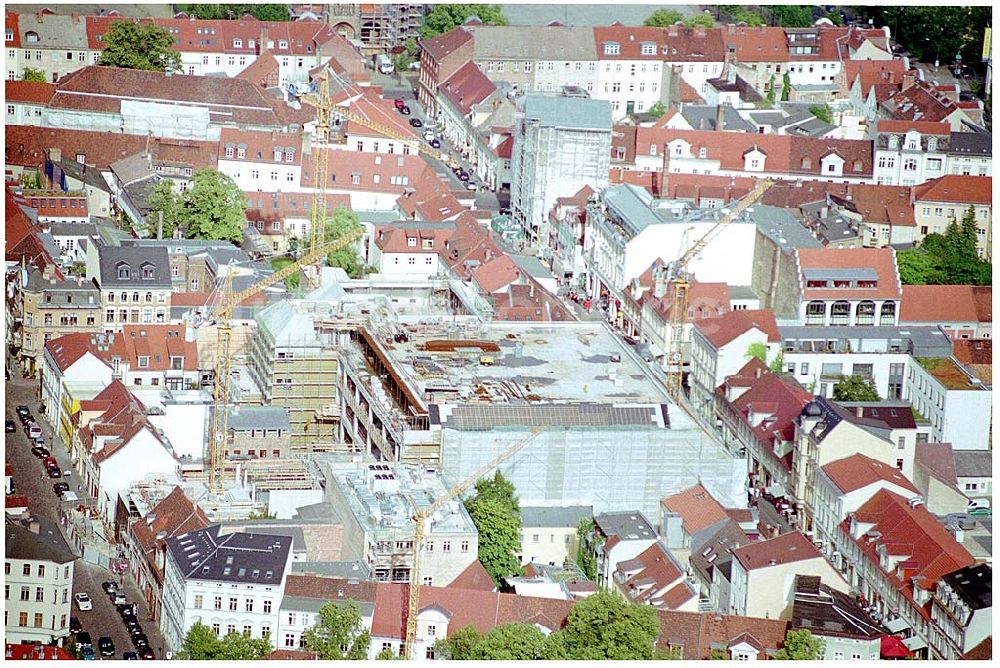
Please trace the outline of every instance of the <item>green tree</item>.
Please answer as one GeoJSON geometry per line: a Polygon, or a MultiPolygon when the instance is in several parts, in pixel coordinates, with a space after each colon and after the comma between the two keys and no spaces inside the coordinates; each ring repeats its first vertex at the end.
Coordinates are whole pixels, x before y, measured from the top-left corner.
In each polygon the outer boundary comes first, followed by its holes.
{"type": "Polygon", "coordinates": [[[289,21],[291,18],[288,5],[278,4],[253,4],[248,6],[247,13],[251,14],[256,18],[262,21],[289,21]]]}
{"type": "MultiPolygon", "coordinates": [[[[325,229],[325,239],[327,244],[361,229],[361,224],[356,213],[343,206],[338,206],[328,217],[325,229]]],[[[326,264],[331,267],[338,267],[342,269],[352,278],[357,278],[361,276],[365,268],[359,258],[354,244],[351,244],[327,255],[326,264]]]]}
{"type": "Polygon", "coordinates": [[[46,83],[47,81],[45,74],[43,70],[29,67],[25,67],[23,71],[22,79],[29,82],[46,83]]]}
{"type": "Polygon", "coordinates": [[[483,636],[472,624],[459,629],[449,638],[437,640],[434,645],[435,657],[440,659],[463,660],[471,660],[475,647],[483,640],[483,636]]]}
{"type": "Polygon", "coordinates": [[[787,70],[782,74],[782,86],[781,101],[784,102],[789,100],[791,89],[791,85],[790,76],[787,70]]]}
{"type": "Polygon", "coordinates": [[[744,23],[752,27],[761,27],[767,24],[759,12],[751,10],[744,6],[738,5],[725,5],[718,8],[724,13],[730,17],[734,23],[744,23]]]}
{"type": "Polygon", "coordinates": [[[783,647],[775,653],[774,658],[778,660],[817,660],[822,658],[825,650],[825,642],[813,636],[809,630],[808,629],[788,631],[783,647]]]}
{"type": "Polygon", "coordinates": [[[174,182],[170,179],[165,179],[156,184],[147,201],[151,211],[149,218],[149,228],[154,229],[158,228],[159,215],[162,211],[163,221],[163,234],[160,238],[171,238],[178,225],[182,205],[180,196],[174,187],[174,182]]]}
{"type": "Polygon", "coordinates": [[[715,23],[714,19],[709,14],[703,13],[699,13],[691,16],[684,20],[685,27],[701,27],[710,28],[714,27],[715,23]]]}
{"type": "Polygon", "coordinates": [[[426,39],[445,33],[462,24],[471,16],[477,16],[484,24],[499,25],[507,25],[507,19],[498,5],[478,4],[435,4],[426,16],[421,31],[421,38],[426,39]]]}
{"type": "Polygon", "coordinates": [[[647,114],[656,119],[660,118],[666,111],[666,107],[662,101],[658,101],[646,111],[647,114]]]}
{"type": "Polygon", "coordinates": [[[181,4],[177,6],[180,11],[186,12],[192,17],[198,19],[217,19],[239,20],[245,15],[249,14],[262,21],[288,21],[292,19],[287,5],[275,4],[181,4]]]}
{"type": "Polygon", "coordinates": [[[849,375],[841,377],[834,388],[832,397],[834,401],[881,401],[874,382],[858,375],[849,375]]]}
{"type": "Polygon", "coordinates": [[[496,626],[478,643],[473,647],[470,658],[474,660],[505,660],[509,661],[538,659],[546,637],[536,626],[520,623],[511,623],[496,626]]]}
{"type": "Polygon", "coordinates": [[[769,105],[773,107],[776,97],[777,92],[775,86],[775,76],[776,75],[772,74],[769,79],[768,88],[765,99],[769,105]]]}
{"type": "Polygon", "coordinates": [[[780,373],[784,371],[784,360],[783,353],[779,352],[777,356],[772,360],[768,366],[770,370],[774,373],[780,373]]]}
{"type": "MultiPolygon", "coordinates": [[[[301,283],[302,277],[302,272],[300,271],[285,279],[285,285],[291,290],[297,289],[301,283]]],[[[292,258],[283,257],[281,258],[274,258],[271,260],[272,270],[277,271],[294,262],[292,258]]]]}
{"type": "Polygon", "coordinates": [[[835,26],[842,26],[844,22],[842,14],[839,11],[833,10],[824,14],[824,17],[831,21],[835,26]]]}
{"type": "Polygon", "coordinates": [[[500,471],[496,471],[492,479],[486,478],[480,479],[475,486],[478,499],[494,499],[501,502],[513,512],[520,513],[519,502],[516,495],[516,488],[500,471]]]}
{"type": "Polygon", "coordinates": [[[992,265],[978,257],[977,249],[978,229],[974,210],[971,206],[965,213],[960,223],[952,220],[944,234],[933,233],[926,236],[918,247],[896,253],[901,280],[905,284],[958,284],[989,285],[992,281],[992,265]]]}
{"type": "Polygon", "coordinates": [[[772,18],[773,25],[785,27],[808,27],[813,24],[812,15],[812,6],[794,5],[770,5],[765,7],[769,12],[772,18]]]}
{"type": "Polygon", "coordinates": [[[520,538],[521,520],[519,512],[515,512],[502,501],[494,498],[473,498],[466,503],[466,507],[478,531],[478,558],[497,586],[501,586],[505,577],[520,574],[521,570],[516,554],[520,548],[520,538]]]}
{"type": "Polygon", "coordinates": [[[580,520],[577,529],[577,536],[578,542],[576,562],[586,577],[591,581],[596,580],[596,562],[595,551],[591,536],[596,536],[595,530],[595,524],[593,518],[584,518],[580,520]]]}
{"type": "Polygon", "coordinates": [[[178,219],[186,238],[195,239],[218,239],[238,243],[242,240],[245,221],[245,201],[243,192],[230,177],[212,168],[202,168],[195,171],[188,188],[184,193],[178,219]]]}
{"type": "Polygon", "coordinates": [[[961,53],[963,62],[970,63],[980,62],[985,28],[992,24],[991,9],[989,5],[975,6],[959,6],[947,4],[928,5],[924,4],[907,4],[876,6],[854,6],[860,18],[872,20],[875,27],[888,26],[894,39],[916,59],[931,64],[938,58],[942,64],[954,62],[956,54],[961,53]]]}
{"type": "Polygon", "coordinates": [[[918,247],[897,252],[897,263],[901,282],[905,285],[919,285],[944,284],[946,278],[940,270],[936,257],[925,249],[918,247]]]}
{"type": "Polygon", "coordinates": [[[180,54],[173,49],[174,37],[166,29],[150,24],[139,24],[128,21],[114,21],[104,37],[103,42],[104,46],[97,64],[104,66],[165,72],[182,70],[180,54]]]}
{"type": "Polygon", "coordinates": [[[833,116],[832,109],[825,103],[821,105],[813,105],[809,107],[809,112],[815,116],[819,120],[829,124],[833,124],[833,116]]]}
{"type": "Polygon", "coordinates": [[[744,359],[748,361],[753,358],[757,358],[762,362],[766,364],[767,362],[767,347],[765,342],[754,342],[749,344],[744,354],[744,359]]]}
{"type": "Polygon", "coordinates": [[[643,26],[660,27],[668,27],[680,22],[684,21],[684,16],[678,11],[674,9],[658,9],[643,21],[643,26]]]}
{"type": "Polygon", "coordinates": [[[370,632],[363,626],[359,609],[352,600],[343,605],[330,602],[323,605],[319,610],[317,623],[303,634],[305,647],[317,653],[319,660],[362,660],[366,658],[370,642],[370,632]]]}
{"type": "Polygon", "coordinates": [[[217,20],[226,18],[222,6],[218,4],[179,4],[178,9],[185,12],[193,18],[204,20],[217,20]]]}
{"type": "Polygon", "coordinates": [[[243,661],[258,660],[272,651],[270,640],[265,638],[254,638],[247,632],[240,633],[234,631],[227,634],[221,642],[221,649],[216,659],[234,661],[243,661]]]}
{"type": "Polygon", "coordinates": [[[730,660],[730,655],[728,651],[720,648],[710,649],[710,660],[730,660]]]}
{"type": "Polygon", "coordinates": [[[571,610],[564,628],[549,635],[544,643],[541,654],[543,659],[592,660],[651,660],[654,655],[654,644],[659,634],[659,623],[656,610],[650,606],[629,603],[619,596],[603,590],[575,604],[571,610]]]}
{"type": "Polygon", "coordinates": [[[405,42],[403,51],[393,56],[393,62],[396,72],[402,72],[408,70],[411,64],[419,60],[417,43],[414,38],[410,38],[405,42]]]}
{"type": "Polygon", "coordinates": [[[222,642],[213,630],[200,622],[196,622],[189,630],[185,637],[182,649],[178,654],[178,659],[195,660],[212,660],[220,657],[222,650],[222,642]]]}
{"type": "Polygon", "coordinates": [[[403,658],[390,648],[384,648],[376,655],[375,660],[400,660],[403,658]]]}

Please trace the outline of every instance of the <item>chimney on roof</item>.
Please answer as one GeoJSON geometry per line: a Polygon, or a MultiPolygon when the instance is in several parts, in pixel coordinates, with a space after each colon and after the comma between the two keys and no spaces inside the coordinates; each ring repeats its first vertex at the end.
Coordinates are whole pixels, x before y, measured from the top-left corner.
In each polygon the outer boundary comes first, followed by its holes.
{"type": "Polygon", "coordinates": [[[724,125],[725,111],[722,104],[718,104],[716,109],[715,120],[715,131],[720,132],[724,130],[724,125]]]}
{"type": "Polygon", "coordinates": [[[61,161],[61,149],[53,147],[48,149],[49,158],[52,163],[57,163],[61,161]]]}
{"type": "Polygon", "coordinates": [[[40,524],[37,520],[33,519],[29,521],[27,526],[28,530],[35,534],[40,534],[40,524]]]}
{"type": "Polygon", "coordinates": [[[730,63],[726,71],[726,79],[728,83],[732,84],[736,84],[736,72],[735,67],[730,63]]]}
{"type": "Polygon", "coordinates": [[[259,42],[257,46],[257,53],[259,54],[267,48],[268,36],[268,32],[266,27],[262,27],[259,42]]]}
{"type": "Polygon", "coordinates": [[[861,406],[857,406],[856,409],[856,415],[859,419],[863,417],[863,407],[861,406]]]}
{"type": "Polygon", "coordinates": [[[902,75],[901,90],[905,91],[906,90],[913,86],[916,80],[915,70],[909,70],[902,75]]]}
{"type": "Polygon", "coordinates": [[[668,27],[668,37],[678,37],[678,27],[676,23],[672,24],[668,27]]]}
{"type": "Polygon", "coordinates": [[[38,23],[43,23],[43,18],[45,14],[44,9],[39,9],[36,13],[36,18],[38,23]]]}
{"type": "Polygon", "coordinates": [[[660,186],[660,197],[669,198],[670,172],[670,164],[669,145],[664,143],[662,154],[663,154],[663,163],[661,171],[660,186]]]}

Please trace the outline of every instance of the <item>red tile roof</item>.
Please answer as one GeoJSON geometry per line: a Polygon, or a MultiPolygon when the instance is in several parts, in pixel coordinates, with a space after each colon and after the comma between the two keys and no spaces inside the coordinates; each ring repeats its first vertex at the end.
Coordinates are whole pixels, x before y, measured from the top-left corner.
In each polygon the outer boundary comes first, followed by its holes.
{"type": "Polygon", "coordinates": [[[20,80],[7,80],[5,83],[5,96],[8,103],[15,102],[27,103],[41,105],[47,105],[58,87],[54,84],[42,82],[31,82],[20,80]]]}
{"type": "Polygon", "coordinates": [[[917,442],[915,449],[915,465],[933,477],[952,487],[957,486],[957,479],[953,449],[950,443],[925,443],[917,442]]]}
{"type": "Polygon", "coordinates": [[[17,12],[7,11],[5,13],[5,25],[6,31],[12,34],[11,39],[4,41],[7,48],[21,48],[19,25],[17,12]]]}
{"type": "MultiPolygon", "coordinates": [[[[113,162],[146,150],[147,137],[114,133],[45,128],[35,126],[7,125],[6,129],[5,144],[7,163],[35,167],[45,162],[44,151],[49,148],[59,148],[64,158],[73,159],[82,154],[85,163],[106,171],[113,162]]],[[[217,167],[218,142],[153,138],[148,144],[154,159],[191,164],[194,168],[205,167],[217,167]]]]}
{"type": "Polygon", "coordinates": [[[933,135],[946,136],[950,135],[950,127],[948,123],[925,121],[899,120],[879,120],[877,123],[877,131],[881,133],[904,133],[914,130],[923,135],[933,135]]]}
{"type": "Polygon", "coordinates": [[[495,152],[498,157],[506,159],[510,159],[512,156],[513,143],[514,143],[512,134],[508,134],[504,140],[496,147],[495,152]]]}
{"type": "Polygon", "coordinates": [[[256,85],[267,88],[280,86],[280,67],[277,60],[269,50],[265,50],[252,62],[242,71],[235,75],[238,78],[246,80],[256,85]]]}
{"type": "MultiPolygon", "coordinates": [[[[890,586],[898,590],[912,603],[916,577],[921,589],[933,591],[939,579],[944,575],[973,564],[975,559],[922,504],[912,509],[905,498],[886,490],[881,490],[855,512],[855,516],[873,525],[869,531],[876,531],[881,535],[874,539],[867,534],[851,539],[860,547],[861,553],[871,561],[870,567],[880,572],[880,559],[876,551],[876,545],[904,546],[908,558],[891,573],[883,573],[890,586]]],[[[850,536],[851,517],[842,522],[841,529],[850,536]]],[[[929,619],[929,604],[918,608],[923,615],[929,619]]]]}
{"type": "Polygon", "coordinates": [[[151,510],[144,519],[133,523],[130,530],[148,563],[150,570],[161,585],[163,580],[163,569],[157,565],[156,553],[165,549],[166,539],[189,532],[205,528],[211,523],[202,509],[189,499],[180,487],[175,488],[151,510]]]}
{"type": "Polygon", "coordinates": [[[227,127],[223,127],[220,133],[219,145],[217,151],[220,158],[228,161],[299,165],[303,165],[303,132],[278,132],[256,131],[227,127]],[[234,156],[226,157],[226,147],[234,148],[234,156]],[[245,149],[245,157],[239,159],[237,149],[245,149]],[[292,154],[292,162],[286,160],[289,150],[292,154]],[[280,151],[279,159],[275,160],[275,150],[280,151]]]}
{"type": "MultiPolygon", "coordinates": [[[[328,168],[331,181],[328,187],[332,189],[352,191],[370,191],[403,194],[407,188],[412,188],[428,175],[433,176],[433,170],[420,155],[391,155],[343,150],[329,149],[328,168]],[[355,174],[358,178],[358,182],[354,183],[355,174]]],[[[314,178],[311,170],[304,170],[302,180],[303,186],[312,187],[314,178]]]]}
{"type": "Polygon", "coordinates": [[[837,487],[846,494],[863,488],[881,481],[889,482],[908,490],[915,495],[920,494],[915,486],[896,468],[859,453],[827,464],[821,468],[837,487]]]}
{"type": "Polygon", "coordinates": [[[742,63],[771,62],[786,62],[790,59],[784,29],[779,27],[755,27],[730,25],[723,29],[722,39],[728,47],[735,47],[734,59],[742,63]]]}
{"type": "Polygon", "coordinates": [[[642,60],[663,62],[664,58],[663,51],[665,47],[669,50],[666,27],[625,26],[618,24],[610,26],[593,28],[598,60],[642,60]],[[618,54],[607,54],[604,45],[610,42],[619,44],[618,54]],[[651,43],[655,46],[651,53],[642,54],[642,47],[643,43],[651,43]]]}
{"type": "Polygon", "coordinates": [[[185,341],[185,325],[125,325],[121,334],[115,335],[111,345],[111,353],[120,357],[124,363],[130,365],[133,372],[140,371],[144,372],[163,371],[170,369],[171,357],[183,357],[183,371],[195,371],[198,367],[197,341],[185,341]],[[138,357],[148,357],[148,366],[139,368],[138,357]]]}
{"type": "Polygon", "coordinates": [[[873,86],[881,84],[898,84],[906,70],[903,60],[845,60],[843,64],[846,83],[848,88],[852,87],[859,76],[862,96],[867,99],[868,92],[873,86]]]}
{"type": "Polygon", "coordinates": [[[496,591],[496,587],[491,577],[482,564],[479,559],[476,559],[460,574],[447,586],[458,589],[484,591],[491,592],[496,591]]]}
{"type": "Polygon", "coordinates": [[[375,244],[383,253],[416,253],[425,252],[433,254],[438,254],[444,252],[448,240],[455,230],[447,228],[436,228],[432,229],[418,228],[409,228],[399,225],[382,225],[375,228],[375,244]],[[408,238],[417,238],[416,246],[409,246],[408,238]],[[430,248],[424,248],[424,240],[430,240],[434,245],[430,248]]]}
{"type": "Polygon", "coordinates": [[[427,53],[434,61],[439,61],[469,41],[473,39],[472,35],[460,27],[456,27],[448,32],[426,40],[419,40],[419,44],[422,51],[427,53]]]}
{"type": "Polygon", "coordinates": [[[376,598],[376,583],[372,581],[352,581],[347,579],[303,574],[289,574],[286,581],[285,590],[285,595],[307,598],[318,598],[330,600],[343,599],[358,601],[374,602],[376,598]]]}
{"type": "MultiPolygon", "coordinates": [[[[688,313],[683,314],[683,323],[692,323],[699,320],[717,317],[730,311],[729,286],[725,283],[704,283],[692,280],[688,294],[688,313]]],[[[642,294],[642,303],[651,305],[655,312],[666,322],[670,322],[670,313],[672,309],[674,290],[672,284],[668,284],[665,295],[661,298],[655,297],[652,290],[648,290],[642,294]]]]}
{"type": "Polygon", "coordinates": [[[690,537],[699,531],[728,518],[726,511],[700,483],[692,487],[667,497],[661,500],[661,505],[666,509],[681,516],[684,530],[690,537]]]}
{"type": "Polygon", "coordinates": [[[65,373],[69,368],[89,352],[102,361],[110,368],[111,352],[99,351],[97,335],[90,333],[70,333],[49,341],[45,345],[46,350],[52,358],[61,373],[65,373]]]}
{"type": "Polygon", "coordinates": [[[955,175],[946,175],[926,182],[915,187],[914,194],[916,202],[944,202],[948,203],[990,205],[992,201],[992,178],[987,176],[955,175]]]}
{"type": "Polygon", "coordinates": [[[463,115],[471,113],[472,106],[481,103],[495,91],[496,87],[479,69],[476,64],[470,61],[457,70],[448,80],[439,85],[438,92],[450,101],[463,115]]]}
{"type": "Polygon", "coordinates": [[[992,650],[992,636],[989,636],[961,657],[964,660],[982,660],[987,661],[993,659],[992,650]]]}
{"type": "Polygon", "coordinates": [[[814,544],[799,531],[794,531],[768,540],[760,541],[735,549],[733,555],[747,571],[754,570],[803,561],[816,558],[823,559],[822,554],[814,544]]]}
{"type": "Polygon", "coordinates": [[[862,184],[847,184],[843,195],[831,192],[831,199],[838,204],[862,215],[864,222],[887,224],[897,226],[912,227],[916,225],[911,200],[912,188],[907,186],[897,186],[862,184]]]}
{"type": "Polygon", "coordinates": [[[901,286],[896,264],[894,251],[890,248],[843,248],[828,246],[822,248],[798,249],[798,262],[800,270],[813,269],[872,269],[876,272],[878,284],[876,288],[808,288],[802,277],[803,299],[899,299],[901,295],[901,286]]]}
{"type": "Polygon", "coordinates": [[[903,121],[915,121],[919,120],[935,122],[943,120],[959,109],[956,103],[939,91],[931,84],[916,79],[913,85],[904,89],[894,91],[879,105],[883,112],[891,115],[892,119],[903,121]]]}
{"type": "Polygon", "coordinates": [[[352,98],[337,105],[350,111],[375,124],[387,126],[397,137],[390,136],[368,126],[346,119],[342,123],[342,129],[346,134],[373,137],[385,137],[392,139],[402,136],[406,142],[419,140],[414,130],[402,115],[397,112],[390,101],[381,97],[374,91],[366,88],[361,96],[352,98]]]}
{"type": "Polygon", "coordinates": [[[75,71],[63,77],[58,83],[58,89],[49,104],[50,108],[119,114],[122,100],[156,98],[171,103],[208,109],[210,122],[231,123],[279,128],[281,124],[273,109],[272,100],[266,96],[263,89],[244,79],[180,75],[171,76],[158,72],[91,65],[75,71]],[[232,105],[232,100],[239,100],[239,106],[232,105]]]}
{"type": "Polygon", "coordinates": [[[778,330],[773,311],[769,310],[736,310],[727,313],[719,317],[696,321],[694,326],[717,349],[723,347],[742,334],[755,327],[767,335],[767,342],[780,342],[781,338],[778,330]]]}
{"type": "Polygon", "coordinates": [[[505,253],[494,257],[472,271],[470,276],[484,294],[492,294],[499,291],[518,280],[521,276],[521,272],[515,263],[505,253]]]}
{"type": "Polygon", "coordinates": [[[20,508],[28,508],[29,504],[28,497],[21,495],[5,495],[5,509],[20,508]]]}
{"type": "Polygon", "coordinates": [[[618,586],[632,602],[652,605],[658,608],[674,608],[691,599],[695,595],[684,587],[688,594],[685,598],[674,592],[671,598],[675,605],[668,605],[659,593],[662,589],[671,585],[685,574],[669,555],[661,543],[655,542],[635,558],[618,563],[615,574],[618,586]]]}
{"type": "Polygon", "coordinates": [[[449,192],[443,192],[429,199],[417,202],[414,211],[421,219],[427,221],[442,222],[452,220],[462,213],[465,209],[455,196],[449,192]]]}
{"type": "Polygon", "coordinates": [[[9,660],[76,660],[76,656],[65,649],[61,647],[47,645],[25,644],[17,644],[5,643],[5,657],[9,660]]]}
{"type": "MultiPolygon", "coordinates": [[[[980,322],[981,315],[988,315],[986,322],[991,322],[991,313],[981,314],[974,286],[960,285],[903,285],[902,290],[902,301],[900,305],[900,323],[953,323],[964,322],[971,323],[980,322]]],[[[992,288],[988,285],[985,289],[988,300],[991,296],[992,288]]]]}
{"type": "Polygon", "coordinates": [[[953,343],[953,355],[960,362],[967,365],[992,365],[992,339],[956,339],[953,343]]]}

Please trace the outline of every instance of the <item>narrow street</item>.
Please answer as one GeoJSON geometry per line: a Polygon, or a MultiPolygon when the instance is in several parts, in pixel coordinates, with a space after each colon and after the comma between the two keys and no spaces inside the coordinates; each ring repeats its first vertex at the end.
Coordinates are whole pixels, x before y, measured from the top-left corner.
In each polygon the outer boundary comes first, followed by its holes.
{"type": "MultiPolygon", "coordinates": [[[[13,467],[16,494],[27,496],[31,514],[60,524],[60,511],[62,504],[52,488],[55,483],[62,481],[70,485],[70,489],[83,497],[83,493],[77,490],[78,478],[66,449],[40,417],[37,380],[23,380],[12,373],[12,380],[6,382],[5,419],[14,420],[17,427],[16,433],[5,433],[6,462],[13,467]],[[71,476],[51,480],[44,470],[40,460],[33,455],[29,441],[15,412],[16,405],[27,405],[42,428],[47,447],[64,472],[71,471],[71,476]]],[[[123,577],[112,575],[109,570],[79,558],[74,565],[73,593],[87,592],[93,601],[93,610],[81,612],[73,602],[71,614],[79,619],[85,631],[89,632],[96,647],[98,640],[104,636],[111,636],[116,652],[113,658],[121,659],[123,652],[134,650],[130,637],[117,611],[101,587],[102,581],[115,580],[122,587],[123,577]]],[[[126,573],[124,580],[124,590],[129,602],[135,602],[138,607],[136,616],[158,658],[162,657],[163,642],[156,623],[149,620],[149,614],[139,590],[126,573]]],[[[8,358],[7,367],[13,366],[8,358]]]]}

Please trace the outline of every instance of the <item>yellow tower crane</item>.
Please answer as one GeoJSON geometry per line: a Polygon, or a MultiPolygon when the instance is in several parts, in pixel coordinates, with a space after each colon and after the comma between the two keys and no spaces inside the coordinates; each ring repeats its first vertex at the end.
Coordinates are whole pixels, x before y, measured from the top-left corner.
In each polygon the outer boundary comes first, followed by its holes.
{"type": "Polygon", "coordinates": [[[683,371],[682,356],[682,334],[688,306],[688,292],[690,288],[690,279],[687,269],[688,265],[705,247],[711,240],[733,221],[737,219],[742,212],[759,200],[773,184],[772,180],[764,179],[699,239],[677,260],[668,267],[670,283],[673,287],[673,297],[671,309],[671,332],[667,357],[669,368],[667,387],[670,396],[678,401],[682,398],[683,371]]]}
{"type": "Polygon", "coordinates": [[[415,512],[414,517],[413,564],[411,569],[406,614],[404,649],[404,656],[408,659],[412,658],[412,653],[416,639],[417,627],[417,616],[419,612],[421,558],[427,531],[426,524],[433,514],[454,498],[466,491],[487,474],[530,443],[544,430],[539,427],[533,429],[528,435],[492,459],[463,481],[451,488],[424,510],[415,512]]]}
{"type": "Polygon", "coordinates": [[[214,412],[210,445],[209,489],[213,495],[219,496],[224,492],[223,482],[225,471],[225,442],[228,423],[228,407],[230,395],[231,347],[232,330],[231,321],[234,308],[243,301],[260,293],[306,267],[316,265],[329,253],[345,247],[360,238],[362,231],[358,230],[335,241],[312,248],[295,262],[286,266],[239,292],[232,293],[233,267],[229,266],[223,279],[219,300],[204,318],[214,317],[217,323],[217,354],[214,384],[214,412]]]}

